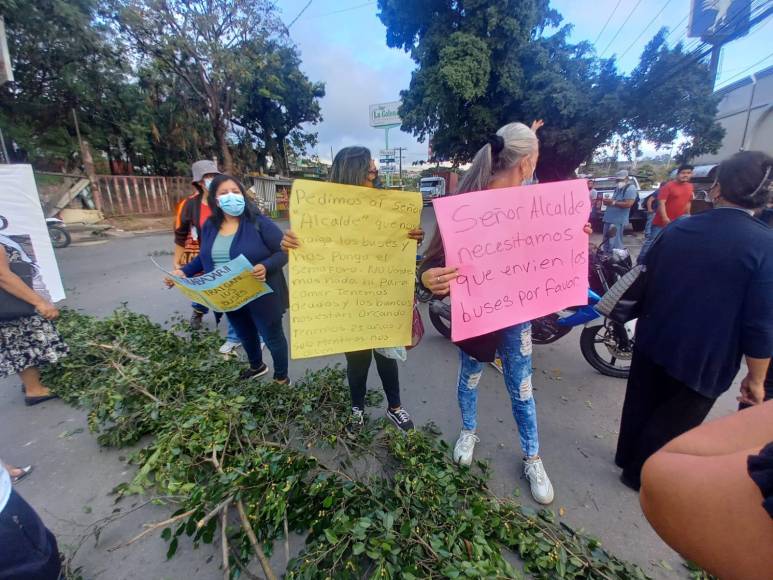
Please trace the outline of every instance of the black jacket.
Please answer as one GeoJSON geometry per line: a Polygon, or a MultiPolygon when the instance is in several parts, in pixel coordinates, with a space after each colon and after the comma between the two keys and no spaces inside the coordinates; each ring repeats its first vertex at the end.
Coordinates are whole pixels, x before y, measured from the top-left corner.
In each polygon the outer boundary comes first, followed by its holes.
{"type": "Polygon", "coordinates": [[[669,375],[707,397],[716,398],[728,389],[739,370],[742,357],[767,358],[773,355],[773,230],[740,209],[718,208],[674,222],[665,228],[659,241],[646,256],[647,279],[640,317],[636,329],[636,349],[666,370],[669,375]]]}

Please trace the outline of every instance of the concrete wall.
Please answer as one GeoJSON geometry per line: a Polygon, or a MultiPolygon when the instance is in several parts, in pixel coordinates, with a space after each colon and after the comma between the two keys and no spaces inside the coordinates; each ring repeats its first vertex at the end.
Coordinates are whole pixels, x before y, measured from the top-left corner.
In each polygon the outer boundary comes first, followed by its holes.
{"type": "Polygon", "coordinates": [[[707,154],[693,160],[694,165],[717,163],[741,150],[761,150],[773,155],[773,66],[758,73],[756,86],[753,85],[750,77],[733,84],[718,92],[723,97],[718,106],[717,119],[726,131],[721,148],[716,154],[707,154]],[[744,132],[746,128],[746,136],[744,142],[744,132]]]}

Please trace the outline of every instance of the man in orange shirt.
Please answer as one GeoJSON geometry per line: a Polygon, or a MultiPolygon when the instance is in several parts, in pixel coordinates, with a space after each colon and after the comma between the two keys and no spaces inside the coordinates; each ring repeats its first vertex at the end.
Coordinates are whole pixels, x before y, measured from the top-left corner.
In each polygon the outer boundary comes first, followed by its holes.
{"type": "Polygon", "coordinates": [[[650,234],[645,241],[638,258],[638,263],[643,263],[644,258],[661,231],[670,223],[683,216],[688,215],[693,197],[693,186],[690,182],[693,172],[693,165],[683,164],[678,169],[675,179],[664,184],[659,190],[657,197],[657,207],[656,214],[653,220],[650,234]]]}

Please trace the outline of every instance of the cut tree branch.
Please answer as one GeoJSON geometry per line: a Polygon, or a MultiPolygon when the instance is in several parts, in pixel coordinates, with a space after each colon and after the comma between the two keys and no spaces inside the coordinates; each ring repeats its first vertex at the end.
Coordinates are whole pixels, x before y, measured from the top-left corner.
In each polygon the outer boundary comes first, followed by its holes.
{"type": "Polygon", "coordinates": [[[267,580],[278,580],[272,569],[269,561],[260,545],[248,519],[242,500],[238,499],[236,504],[243,528],[248,537],[254,551],[257,556],[267,580]]]}

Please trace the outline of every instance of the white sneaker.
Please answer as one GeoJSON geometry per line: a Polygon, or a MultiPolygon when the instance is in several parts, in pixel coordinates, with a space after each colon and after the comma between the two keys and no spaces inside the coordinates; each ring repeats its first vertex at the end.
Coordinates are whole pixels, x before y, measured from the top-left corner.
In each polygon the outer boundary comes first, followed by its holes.
{"type": "Polygon", "coordinates": [[[466,430],[463,429],[455,445],[453,456],[455,462],[467,466],[471,465],[475,444],[479,442],[479,438],[474,431],[466,430]]]}
{"type": "Polygon", "coordinates": [[[530,484],[531,493],[535,501],[544,505],[548,505],[553,502],[554,496],[554,490],[551,482],[546,472],[543,464],[541,458],[537,458],[524,460],[524,474],[530,484]]]}
{"type": "Polygon", "coordinates": [[[241,343],[227,340],[219,347],[219,353],[225,355],[233,354],[234,350],[241,346],[241,343]]]}

